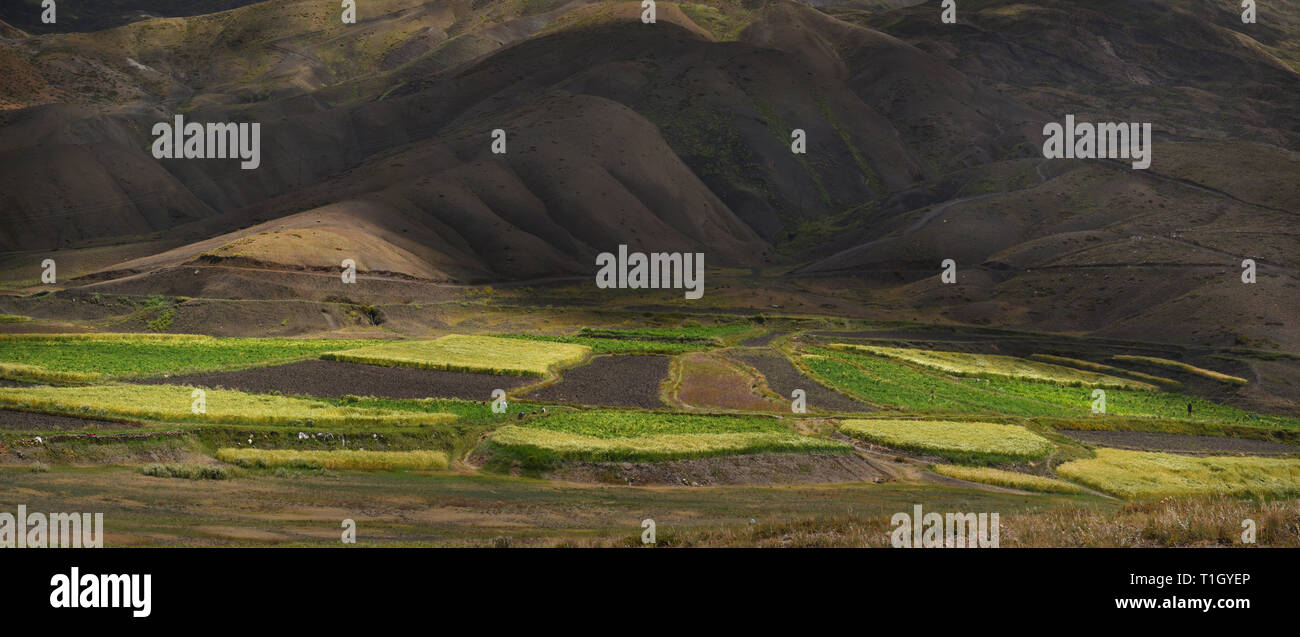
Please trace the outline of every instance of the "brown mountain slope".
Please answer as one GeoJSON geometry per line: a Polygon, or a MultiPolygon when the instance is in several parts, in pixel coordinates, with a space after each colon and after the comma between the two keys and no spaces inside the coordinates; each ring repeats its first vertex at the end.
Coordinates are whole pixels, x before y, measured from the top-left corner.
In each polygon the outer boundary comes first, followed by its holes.
{"type": "MultiPolygon", "coordinates": [[[[312,185],[333,178],[371,158],[407,144],[459,135],[472,120],[486,127],[511,129],[511,121],[553,91],[591,95],[623,103],[647,117],[691,170],[756,232],[772,240],[787,224],[854,208],[910,186],[927,173],[924,160],[907,150],[902,134],[886,119],[865,104],[836,76],[810,76],[801,56],[744,44],[712,42],[705,34],[664,21],[651,27],[616,15],[587,29],[567,28],[513,45],[452,75],[399,86],[385,92],[384,99],[331,108],[319,102],[291,99],[240,106],[216,105],[187,112],[190,121],[254,120],[265,125],[263,168],[241,172],[235,162],[160,161],[182,186],[213,211],[256,222],[338,200],[315,197],[312,185]],[[805,129],[816,152],[806,158],[789,153],[790,130],[805,129]]],[[[171,113],[154,106],[111,115],[117,128],[133,132],[124,144],[142,154],[150,141],[142,132],[171,113]]],[[[120,204],[102,199],[103,188],[68,189],[66,206],[77,209],[120,204]]],[[[58,216],[33,215],[32,238],[69,236],[58,216]]],[[[373,189],[402,176],[398,172],[375,181],[352,180],[323,190],[356,194],[349,186],[373,189]]],[[[925,55],[901,43],[894,43],[911,60],[925,55]]],[[[178,222],[194,218],[193,209],[171,211],[178,222]]],[[[736,260],[737,250],[720,249],[720,262],[736,260]]],[[[742,261],[761,262],[769,256],[756,249],[742,261]]],[[[568,209],[567,191],[557,191],[555,205],[568,209]]],[[[14,135],[31,137],[17,120],[14,135]]],[[[580,140],[590,130],[579,130],[566,139],[580,140]]],[[[661,179],[650,166],[644,179],[661,179]]],[[[604,203],[583,200],[588,211],[604,203]]],[[[660,216],[685,212],[658,210],[660,216]]],[[[661,208],[671,200],[658,197],[661,208]]],[[[128,27],[146,29],[150,23],[128,27]]]]}

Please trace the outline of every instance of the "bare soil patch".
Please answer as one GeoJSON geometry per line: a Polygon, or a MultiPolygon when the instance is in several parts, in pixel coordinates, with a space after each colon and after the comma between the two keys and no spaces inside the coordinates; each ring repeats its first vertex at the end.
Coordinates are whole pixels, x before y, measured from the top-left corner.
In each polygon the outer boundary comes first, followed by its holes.
{"type": "Polygon", "coordinates": [[[732,357],[753,367],[763,374],[769,388],[780,396],[789,397],[794,389],[804,389],[807,397],[807,406],[811,409],[821,409],[830,411],[857,412],[875,411],[874,407],[861,403],[822,385],[803,374],[783,356],[776,352],[766,353],[746,353],[731,353],[732,357]]]}
{"type": "Polygon", "coordinates": [[[40,413],[20,411],[0,410],[0,430],[15,431],[53,431],[115,429],[125,429],[138,427],[138,425],[128,423],[114,422],[40,413]]]}
{"type": "Polygon", "coordinates": [[[1300,453],[1300,447],[1269,441],[1211,436],[1171,434],[1151,432],[1115,431],[1058,430],[1061,434],[1086,443],[1115,448],[1193,454],[1225,453],[1255,455],[1270,455],[1292,453],[1300,453]]]}
{"type": "Polygon", "coordinates": [[[646,408],[665,407],[659,396],[659,386],[668,375],[670,358],[661,356],[633,356],[607,356],[594,358],[588,365],[564,371],[560,381],[531,393],[527,398],[542,401],[573,403],[588,405],[619,406],[646,408]]]}
{"type": "Polygon", "coordinates": [[[841,482],[868,482],[888,480],[890,476],[874,467],[869,461],[856,454],[785,454],[758,454],[644,463],[618,462],[591,463],[585,462],[568,462],[545,476],[551,479],[588,483],[612,483],[634,485],[666,485],[689,486],[794,484],[841,482]]]}
{"type": "Polygon", "coordinates": [[[750,338],[740,342],[739,345],[743,347],[767,347],[771,342],[777,338],[785,335],[785,333],[774,331],[750,338]]]}
{"type": "Polygon", "coordinates": [[[366,396],[401,399],[433,398],[457,398],[473,400],[490,400],[492,391],[499,388],[509,390],[535,380],[529,378],[370,365],[334,361],[310,360],[300,362],[245,370],[142,379],[132,381],[143,384],[187,384],[212,388],[221,388],[263,393],[273,391],[284,394],[326,397],[340,397],[345,395],[366,396]]]}
{"type": "Polygon", "coordinates": [[[685,354],[678,361],[680,373],[680,385],[676,389],[674,399],[690,407],[705,407],[757,411],[784,411],[789,409],[788,405],[764,394],[762,380],[736,363],[720,356],[704,352],[685,354]]]}

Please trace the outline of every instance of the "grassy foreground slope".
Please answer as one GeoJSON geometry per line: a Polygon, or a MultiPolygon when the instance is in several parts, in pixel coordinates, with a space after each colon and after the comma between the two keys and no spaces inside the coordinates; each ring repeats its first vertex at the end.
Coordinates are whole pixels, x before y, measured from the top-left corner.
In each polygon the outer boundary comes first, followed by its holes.
{"type": "Polygon", "coordinates": [[[1128,499],[1146,499],[1176,496],[1210,496],[1221,495],[1244,496],[1293,496],[1300,493],[1300,460],[1252,457],[1192,457],[1162,453],[1101,448],[1096,450],[1096,458],[1071,461],[1056,468],[1058,474],[1094,488],[1128,499]]]}

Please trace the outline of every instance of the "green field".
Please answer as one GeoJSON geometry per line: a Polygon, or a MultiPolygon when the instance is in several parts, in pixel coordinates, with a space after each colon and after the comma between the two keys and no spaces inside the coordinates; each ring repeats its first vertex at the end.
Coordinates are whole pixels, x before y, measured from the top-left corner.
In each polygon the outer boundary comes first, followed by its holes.
{"type": "Polygon", "coordinates": [[[378,426],[421,426],[445,423],[457,418],[454,414],[408,411],[342,406],[330,401],[248,393],[228,390],[204,390],[205,413],[193,413],[192,387],[168,385],[106,385],[87,387],[37,387],[0,388],[0,407],[97,419],[182,423],[319,426],[361,425],[378,426]]]}
{"type": "Polygon", "coordinates": [[[653,354],[670,355],[698,351],[710,348],[711,344],[706,342],[686,341],[656,340],[633,338],[612,338],[589,336],[555,336],[532,334],[502,334],[501,338],[507,338],[550,343],[560,343],[587,347],[597,354],[653,354]]]}
{"type": "Polygon", "coordinates": [[[324,359],[384,366],[394,366],[451,371],[543,377],[560,369],[580,363],[591,353],[591,348],[582,345],[534,342],[518,339],[452,334],[430,341],[397,341],[342,351],[331,352],[321,355],[324,359]]]}
{"type": "Polygon", "coordinates": [[[1221,495],[1270,497],[1300,495],[1300,460],[1256,457],[1193,457],[1162,453],[1132,451],[1104,448],[1096,450],[1096,458],[1077,460],[1060,465],[1055,469],[1059,475],[1105,492],[1129,499],[1150,499],[1174,496],[1200,496],[1221,495]]]}
{"type": "MultiPolygon", "coordinates": [[[[812,353],[797,359],[826,384],[872,404],[906,411],[940,413],[1001,413],[1028,416],[1044,416],[1061,415],[1062,409],[1057,406],[1012,396],[1000,396],[984,390],[982,381],[957,381],[928,373],[902,363],[878,357],[813,348],[812,353]]],[[[1076,389],[1081,400],[1087,396],[1086,390],[1076,389]]],[[[1089,402],[1084,402],[1081,409],[1085,411],[1089,402]]],[[[1085,413],[1078,409],[1071,413],[1085,413]]]]}
{"type": "Polygon", "coordinates": [[[493,445],[531,464],[544,464],[556,460],[615,461],[647,461],[772,452],[803,452],[836,453],[848,451],[848,447],[840,443],[796,434],[788,426],[773,418],[750,416],[704,416],[626,411],[583,411],[532,420],[521,426],[510,425],[497,430],[490,439],[493,445]]]}
{"type": "Polygon", "coordinates": [[[627,329],[583,328],[577,333],[579,337],[631,340],[713,344],[722,345],[730,341],[758,334],[765,330],[748,324],[726,324],[722,325],[665,328],[637,328],[627,329]]]}
{"type": "Polygon", "coordinates": [[[843,420],[839,427],[840,432],[857,439],[898,449],[934,454],[958,461],[978,463],[1010,462],[1043,458],[1053,453],[1057,449],[1050,441],[1019,426],[990,423],[968,422],[900,420],[843,420]]]}
{"type": "MultiPolygon", "coordinates": [[[[1024,416],[1091,417],[1092,390],[1086,387],[1064,386],[1001,377],[955,379],[898,361],[870,355],[856,354],[846,350],[811,348],[810,353],[797,359],[826,384],[876,405],[912,412],[964,414],[1002,414],[1024,416]]],[[[1175,418],[1262,427],[1300,428],[1300,419],[1286,416],[1256,414],[1181,393],[1106,389],[1106,415],[1175,418]]]]}
{"type": "Polygon", "coordinates": [[[197,335],[147,334],[67,334],[63,335],[0,335],[0,375],[21,380],[47,380],[53,382],[89,382],[97,379],[159,376],[242,368],[314,358],[327,351],[361,346],[374,341],[329,339],[250,338],[219,338],[197,335]]]}
{"type": "Polygon", "coordinates": [[[448,467],[448,459],[445,453],[427,450],[409,451],[372,451],[350,450],[316,451],[221,448],[216,453],[217,459],[247,468],[288,467],[312,469],[355,470],[444,470],[448,467]]]}

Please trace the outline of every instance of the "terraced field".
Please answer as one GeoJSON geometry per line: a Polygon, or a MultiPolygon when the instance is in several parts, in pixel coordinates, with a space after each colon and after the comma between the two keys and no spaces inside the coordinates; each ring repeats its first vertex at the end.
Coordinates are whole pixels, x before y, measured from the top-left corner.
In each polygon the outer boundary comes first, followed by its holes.
{"type": "Polygon", "coordinates": [[[148,476],[234,480],[293,472],[408,472],[423,479],[450,470],[612,484],[696,486],[851,482],[1018,492],[1099,501],[1107,494],[1126,499],[1217,495],[1286,497],[1299,493],[1292,431],[1300,431],[1296,417],[1251,412],[1196,394],[1176,381],[1122,367],[1057,356],[1018,357],[882,346],[820,345],[791,331],[775,332],[739,323],[704,326],[576,329],[571,336],[451,335],[432,340],[246,339],[159,335],[27,336],[0,338],[0,364],[10,377],[73,386],[44,386],[9,379],[0,393],[0,462],[149,462],[148,476]],[[1126,439],[1204,454],[1224,450],[1282,455],[1273,458],[1195,457],[1113,450],[1126,439]],[[787,396],[794,388],[807,390],[810,413],[792,414],[787,396]],[[193,413],[193,384],[206,387],[203,413],[193,413]],[[1092,414],[1094,390],[1105,390],[1106,414],[1092,414]],[[509,400],[493,405],[492,389],[510,390],[509,400]]]}
{"type": "Polygon", "coordinates": [[[1180,362],[1157,357],[1128,355],[1115,355],[1115,360],[1141,363],[1192,374],[1213,380],[1232,384],[1243,385],[1249,384],[1246,379],[1180,362]]]}
{"type": "Polygon", "coordinates": [[[1042,476],[986,467],[978,467],[944,464],[933,466],[934,471],[941,475],[967,481],[978,482],[1004,487],[1049,493],[1086,493],[1085,489],[1066,481],[1042,476]]]}
{"type": "Polygon", "coordinates": [[[1057,449],[1050,441],[1019,426],[976,422],[901,420],[843,420],[839,427],[839,431],[853,438],[889,447],[937,455],[959,461],[981,463],[1011,462],[1045,458],[1057,449]]]}
{"type": "MultiPolygon", "coordinates": [[[[867,402],[904,411],[935,413],[974,413],[1003,414],[1033,417],[1062,417],[1091,416],[1095,398],[1089,388],[1004,377],[970,378],[951,377],[887,357],[845,350],[812,347],[796,360],[825,382],[867,402]]],[[[1268,427],[1300,428],[1300,418],[1249,412],[1190,395],[1172,392],[1105,389],[1106,415],[1183,419],[1268,427]]]]}
{"type": "Polygon", "coordinates": [[[1293,496],[1300,493],[1300,460],[1250,457],[1189,457],[1170,454],[1109,449],[1098,449],[1095,458],[1072,461],[1057,467],[1057,473],[1069,479],[1118,496],[1130,499],[1148,499],[1175,496],[1190,496],[1226,495],[1266,497],[1293,496]]]}
{"type": "Polygon", "coordinates": [[[1175,380],[1104,364],[1067,357],[1042,354],[1034,354],[1031,358],[1039,361],[1097,372],[1114,376],[1124,376],[1155,385],[1167,390],[1182,390],[1182,384],[1175,380]]]}
{"type": "Polygon", "coordinates": [[[807,400],[807,408],[814,410],[853,412],[874,411],[872,407],[826,387],[802,373],[783,356],[774,351],[763,351],[735,350],[730,357],[752,367],[762,375],[767,386],[779,396],[788,397],[796,390],[804,390],[807,400]]]}
{"type": "Polygon", "coordinates": [[[677,385],[674,391],[674,399],[686,407],[749,411],[790,412],[790,404],[767,391],[761,380],[755,378],[746,370],[727,357],[707,353],[690,353],[677,358],[676,377],[677,385]]]}
{"type": "Polygon", "coordinates": [[[489,399],[495,389],[511,390],[534,381],[528,377],[370,365],[335,361],[310,360],[292,363],[233,371],[178,375],[165,378],[159,377],[129,381],[145,384],[181,384],[202,387],[235,389],[255,393],[275,393],[320,397],[371,396],[403,399],[434,398],[457,398],[480,401],[489,399]]]}
{"type": "Polygon", "coordinates": [[[560,369],[580,363],[591,353],[592,349],[584,345],[530,341],[521,339],[453,334],[430,341],[399,341],[322,354],[325,359],[373,365],[411,367],[436,370],[543,377],[560,369]]]}
{"type": "Polygon", "coordinates": [[[605,461],[653,461],[744,454],[793,452],[810,453],[845,453],[849,448],[841,443],[797,434],[775,418],[710,416],[611,411],[569,413],[530,421],[526,425],[501,427],[491,437],[491,444],[510,457],[530,466],[545,466],[561,460],[605,461]]]}
{"type": "Polygon", "coordinates": [[[672,355],[708,349],[710,344],[703,341],[660,340],[641,338],[613,338],[601,336],[561,336],[530,334],[508,334],[503,337],[523,340],[574,345],[590,348],[591,351],[601,354],[615,354],[672,355]]]}
{"type": "Polygon", "coordinates": [[[564,371],[559,381],[527,394],[527,398],[531,400],[589,405],[634,407],[643,408],[661,408],[666,406],[660,398],[660,387],[669,374],[670,359],[663,356],[637,355],[597,356],[589,364],[564,371]]]}
{"type": "Polygon", "coordinates": [[[830,348],[858,351],[908,362],[924,367],[960,376],[984,378],[1002,378],[1049,383],[1054,385],[1112,389],[1145,390],[1155,390],[1154,386],[1138,381],[1036,361],[1009,356],[984,354],[847,344],[832,344],[830,348]]]}
{"type": "Polygon", "coordinates": [[[615,329],[583,328],[578,332],[578,336],[622,340],[657,341],[692,343],[703,343],[720,346],[762,333],[764,329],[742,323],[705,326],[615,329]]]}
{"type": "Polygon", "coordinates": [[[0,388],[0,407],[98,419],[177,423],[323,426],[356,425],[403,426],[417,427],[445,423],[455,419],[456,415],[441,413],[417,413],[395,410],[345,407],[323,401],[223,390],[207,390],[203,398],[203,412],[196,413],[194,388],[171,385],[106,385],[89,387],[46,387],[0,388]]]}
{"type": "Polygon", "coordinates": [[[357,347],[372,341],[344,339],[230,338],[176,334],[0,334],[0,377],[34,381],[82,383],[112,379],[172,375],[244,368],[314,358],[327,351],[357,347]]]}

